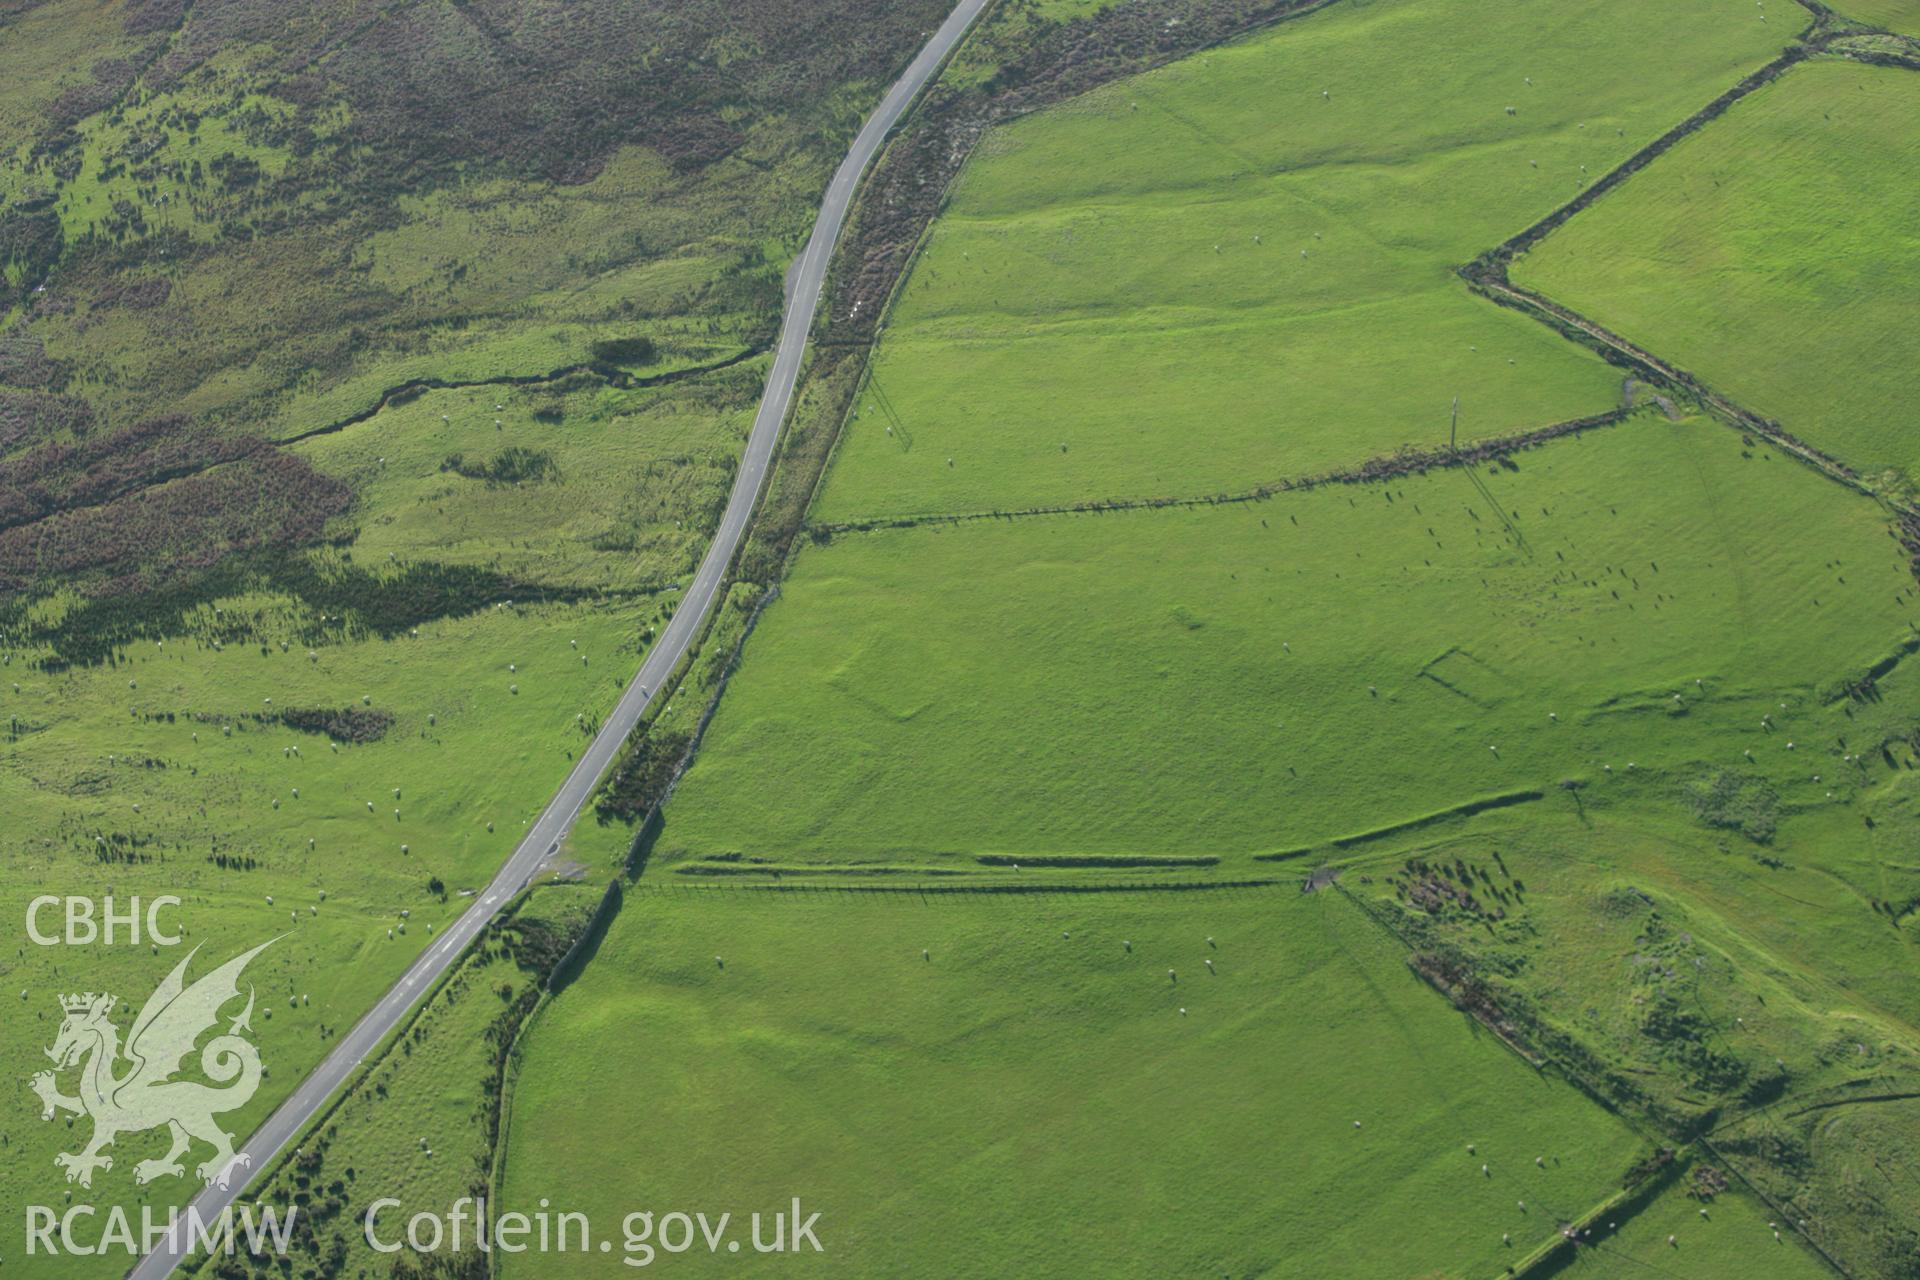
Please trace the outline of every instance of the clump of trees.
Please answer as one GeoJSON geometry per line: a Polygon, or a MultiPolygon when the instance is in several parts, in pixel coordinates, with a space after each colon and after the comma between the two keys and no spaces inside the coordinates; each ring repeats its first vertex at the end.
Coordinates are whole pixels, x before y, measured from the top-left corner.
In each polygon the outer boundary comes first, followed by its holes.
{"type": "Polygon", "coordinates": [[[603,825],[617,820],[633,824],[646,817],[664,798],[691,743],[691,735],[683,732],[648,733],[628,747],[616,764],[614,774],[602,790],[596,804],[596,815],[603,825]]]}

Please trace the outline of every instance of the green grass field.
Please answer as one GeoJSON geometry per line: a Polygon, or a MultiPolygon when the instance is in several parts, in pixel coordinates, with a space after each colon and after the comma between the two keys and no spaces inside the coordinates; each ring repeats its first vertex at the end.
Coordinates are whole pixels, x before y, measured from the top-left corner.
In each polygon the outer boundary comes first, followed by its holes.
{"type": "Polygon", "coordinates": [[[764,362],[753,361],[693,380],[649,389],[617,390],[586,380],[575,389],[487,387],[428,393],[341,431],[315,437],[295,447],[320,470],[351,483],[361,508],[349,515],[355,556],[377,564],[392,556],[486,569],[523,583],[560,591],[658,592],[696,568],[728,491],[764,371],[764,362]]]}
{"type": "Polygon", "coordinates": [[[1908,318],[1920,271],[1920,81],[1906,71],[1834,61],[1804,65],[1755,93],[1572,220],[1514,265],[1513,277],[1679,365],[1802,439],[1883,483],[1909,490],[1920,473],[1920,455],[1908,423],[1909,372],[1920,357],[1920,338],[1908,318]]]}
{"type": "Polygon", "coordinates": [[[1633,1214],[1618,1232],[1601,1237],[1594,1246],[1574,1251],[1567,1262],[1529,1274],[1571,1280],[1629,1280],[1634,1277],[1677,1275],[1693,1280],[1748,1280],[1756,1275],[1787,1280],[1814,1280],[1833,1276],[1833,1271],[1785,1231],[1776,1241],[1767,1207],[1754,1196],[1738,1191],[1722,1192],[1706,1203],[1676,1186],[1633,1214]]]}
{"type": "Polygon", "coordinates": [[[1920,4],[1913,0],[1849,0],[1843,9],[1847,16],[1911,36],[1920,36],[1920,4]]]}
{"type": "MultiPolygon", "coordinates": [[[[1801,1130],[1775,1122],[1824,1097],[1906,1096],[1920,1065],[1913,937],[1920,604],[1907,554],[1885,508],[1705,417],[1644,412],[1499,459],[1262,499],[1103,513],[944,520],[942,516],[1237,492],[1444,440],[1448,406],[1471,441],[1606,410],[1620,402],[1618,373],[1518,315],[1473,300],[1451,271],[1577,192],[1782,46],[1806,19],[1720,4],[1557,9],[1553,18],[1441,3],[1335,7],[1024,119],[984,141],[934,226],[886,329],[814,515],[822,526],[918,518],[899,527],[819,529],[763,619],[650,846],[646,878],[588,973],[533,1030],[519,1063],[504,1185],[516,1208],[544,1196],[602,1218],[698,1207],[744,1215],[800,1195],[861,1274],[1497,1275],[1552,1238],[1480,1216],[1477,1158],[1456,1184],[1417,1171],[1486,1127],[1459,1108],[1497,1105],[1528,1143],[1549,1131],[1508,1107],[1501,1070],[1525,1069],[1401,968],[1403,938],[1435,986],[1577,1072],[1662,1141],[1687,1146],[1671,1182],[1543,1275],[1692,1277],[1825,1274],[1811,1250],[1768,1226],[1780,1206],[1862,1274],[1898,1274],[1911,1206],[1894,1155],[1912,1142],[1903,1114],[1876,1110],[1887,1131],[1801,1130]],[[1286,984],[1285,1000],[1235,1009],[1206,1052],[1170,1055],[1154,1022],[1191,991],[1192,957],[1154,950],[1146,1005],[1135,959],[1182,930],[1222,945],[1177,1031],[1221,1015],[1238,952],[1286,984]],[[1344,1160],[1335,1142],[1367,1142],[1344,1099],[1399,1083],[1471,1081],[1446,1103],[1458,1133],[1394,1133],[1391,1147],[1344,1160]],[[1691,1194],[1711,1129],[1774,1205],[1735,1180],[1704,1203],[1691,1194]],[[1270,878],[1270,889],[1046,893],[1093,883],[1270,878]],[[1341,881],[1309,898],[1291,887],[1316,865],[1341,881]],[[852,895],[848,884],[983,891],[852,895]],[[629,1171],[594,1178],[612,1141],[629,1171]],[[1374,1012],[1395,1008],[1390,1057],[1374,1012]],[[1295,1127],[1331,1111],[1337,1135],[1295,1127]]],[[[1805,66],[1687,143],[1547,243],[1595,274],[1631,235],[1571,236],[1798,84],[1845,87],[1862,67],[1805,66]]],[[[1551,1213],[1578,1218],[1621,1191],[1623,1168],[1552,1198],[1551,1213]]],[[[1897,224],[1892,175],[1861,196],[1857,226],[1897,224]]],[[[1841,281],[1874,268],[1864,247],[1826,283],[1780,273],[1781,294],[1841,281]]],[[[1554,1150],[1523,1152],[1522,1173],[1564,1176],[1554,1150]]],[[[1741,242],[1778,253],[1777,225],[1741,242]]],[[[1578,1109],[1603,1130],[1616,1122],[1583,1097],[1578,1109]]]]}
{"type": "MultiPolygon", "coordinates": [[[[733,1212],[743,1236],[748,1215],[799,1198],[821,1217],[822,1258],[677,1255],[676,1270],[765,1273],[814,1266],[859,1275],[1327,1275],[1490,1274],[1612,1191],[1641,1141],[1574,1091],[1538,1073],[1423,990],[1391,942],[1337,895],[1302,896],[1290,887],[1273,891],[1097,896],[634,894],[586,975],[546,1011],[519,1064],[505,1203],[527,1209],[540,1197],[590,1214],[604,1234],[631,1210],[733,1212]]],[[[509,1260],[506,1277],[609,1274],[601,1258],[552,1255],[509,1260]]]]}
{"type": "MultiPolygon", "coordinates": [[[[1920,590],[1888,509],[1680,404],[1493,459],[1226,501],[1406,450],[1488,440],[1618,408],[1622,370],[1465,287],[1455,269],[1564,202],[1795,39],[1810,12],[1737,0],[1348,0],[991,129],[967,164],[902,283],[790,570],[725,682],[784,525],[773,520],[680,684],[561,855],[585,884],[541,889],[516,920],[539,935],[509,955],[496,932],[260,1196],[324,1209],[310,1252],[254,1274],[389,1276],[357,1220],[375,1195],[437,1210],[495,1178],[507,1209],[580,1209],[615,1247],[628,1212],[770,1213],[797,1198],[819,1214],[826,1257],[664,1256],[677,1269],[882,1275],[1496,1276],[1555,1242],[1561,1224],[1620,1203],[1622,1221],[1537,1277],[1826,1275],[1781,1215],[1865,1276],[1905,1276],[1919,1252],[1920,590]],[[694,766],[636,852],[639,881],[585,968],[505,1056],[540,972],[632,847],[635,814],[725,691],[694,766]],[[1674,1181],[1621,1201],[1630,1165],[1679,1145],[1674,1181]],[[1742,1174],[1700,1214],[1706,1136],[1742,1174]],[[499,1079],[511,1085],[510,1142],[487,1132],[499,1079]],[[1029,514],[1116,501],[1148,510],[1029,514]]],[[[0,4],[0,465],[90,430],[49,388],[83,397],[99,437],[164,411],[213,433],[261,435],[353,493],[324,528],[173,580],[137,557],[63,581],[19,553],[36,496],[0,504],[0,677],[1,918],[45,892],[179,897],[196,972],[279,934],[251,971],[267,1085],[224,1125],[249,1132],[493,874],[618,695],[709,540],[759,388],[781,280],[831,162],[935,5],[832,0],[778,24],[756,5],[397,6],[368,19],[287,5],[268,41],[210,5],[135,33],[117,6],[0,4]],[[507,90],[542,55],[530,109],[507,90]]],[[[1898,414],[1913,350],[1916,94],[1908,72],[1813,60],[1737,105],[1515,263],[1515,277],[1625,334],[1896,490],[1920,474],[1898,414]]],[[[1126,0],[1008,0],[948,68],[946,129],[1034,73],[1020,58],[1083,18],[1070,64],[1151,56],[1126,0]]],[[[74,989],[144,998],[166,953],[101,945],[0,954],[11,1020],[0,1075],[30,1077],[74,989]]],[[[0,1109],[0,1203],[50,1204],[84,1135],[16,1088],[0,1109]]],[[[126,1136],[88,1196],[99,1206],[179,1203],[198,1182],[131,1183],[158,1133],[126,1136]]],[[[614,1274],[619,1256],[495,1255],[506,1280],[614,1274]]],[[[1920,33],[1905,0],[1860,0],[1848,16],[1920,33]]],[[[164,493],[168,452],[125,449],[127,473],[164,493]]],[[[120,1260],[67,1258],[33,1275],[101,1277],[120,1260]]],[[[784,511],[813,472],[789,466],[772,487],[784,511]]],[[[24,1253],[21,1214],[7,1214],[0,1259],[24,1253]]]]}
{"type": "Polygon", "coordinates": [[[1102,500],[1238,492],[1417,445],[1444,445],[1456,396],[1463,440],[1499,436],[1604,411],[1620,401],[1617,373],[1521,316],[1472,297],[1452,270],[1559,204],[1774,52],[1792,32],[1731,0],[1560,6],[1546,23],[1533,6],[1412,3],[1340,5],[1075,100],[994,133],[971,160],[890,314],[869,389],[847,431],[816,514],[828,522],[905,513],[1004,510],[1102,500]],[[1594,48],[1630,49],[1640,72],[1626,78],[1594,48]]]}
{"type": "Polygon", "coordinates": [[[1854,785],[1833,737],[1849,724],[1828,694],[1902,643],[1920,614],[1912,580],[1877,506],[1712,423],[1647,417],[1516,455],[1512,466],[1444,470],[1370,486],[1334,486],[1233,506],[976,522],[844,536],[805,552],[751,644],[698,758],[669,809],[660,849],[677,857],[739,854],[818,861],[966,860],[977,854],[1160,853],[1251,855],[1342,837],[1473,800],[1581,779],[1603,794],[1631,771],[1750,767],[1772,780],[1790,806],[1847,803],[1854,785]]]}

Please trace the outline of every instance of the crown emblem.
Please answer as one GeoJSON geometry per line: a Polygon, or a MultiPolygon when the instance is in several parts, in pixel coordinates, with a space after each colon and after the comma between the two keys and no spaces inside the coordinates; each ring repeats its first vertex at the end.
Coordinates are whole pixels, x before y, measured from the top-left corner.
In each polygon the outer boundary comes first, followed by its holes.
{"type": "Polygon", "coordinates": [[[54,1158],[69,1182],[89,1189],[97,1171],[113,1169],[113,1158],[103,1152],[117,1137],[153,1129],[169,1130],[174,1144],[165,1155],[139,1162],[132,1171],[135,1184],[186,1174],[181,1158],[195,1141],[212,1147],[212,1154],[194,1170],[207,1185],[230,1188],[237,1171],[251,1166],[249,1155],[233,1150],[232,1139],[215,1117],[243,1106],[254,1096],[265,1074],[256,1047],[245,1037],[255,1005],[253,987],[246,987],[246,1009],[219,1031],[222,1007],[241,998],[241,972],[270,942],[255,947],[189,984],[184,980],[195,950],[176,966],[145,1001],[122,1045],[112,1018],[118,999],[106,992],[67,993],[56,997],[66,1017],[46,1055],[54,1065],[29,1077],[28,1088],[39,1097],[43,1121],[63,1112],[94,1121],[93,1137],[78,1152],[62,1152],[54,1158]],[[77,1095],[62,1092],[57,1076],[76,1069],[82,1075],[77,1095]],[[174,1079],[197,1049],[200,1081],[174,1079]]]}

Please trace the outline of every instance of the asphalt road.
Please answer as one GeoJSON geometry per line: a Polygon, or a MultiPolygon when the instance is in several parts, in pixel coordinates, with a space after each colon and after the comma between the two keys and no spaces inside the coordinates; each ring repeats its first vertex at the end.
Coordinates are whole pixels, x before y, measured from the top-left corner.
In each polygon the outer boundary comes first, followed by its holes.
{"type": "MultiPolygon", "coordinates": [[[[300,1132],[494,916],[547,862],[586,804],[597,782],[657,691],[686,654],[716,602],[768,474],[780,428],[788,412],[831,255],[863,173],[912,100],[991,0],[961,0],[869,117],[830,182],[807,245],[787,276],[785,309],[773,363],[726,508],[714,538],[681,603],[611,713],[550,802],[486,890],[428,948],[240,1149],[252,1159],[252,1170],[238,1173],[228,1188],[207,1187],[192,1203],[205,1222],[239,1199],[252,1172],[265,1168],[300,1132]]],[[[170,1236],[129,1271],[132,1280],[162,1280],[180,1260],[184,1232],[170,1236]]]]}

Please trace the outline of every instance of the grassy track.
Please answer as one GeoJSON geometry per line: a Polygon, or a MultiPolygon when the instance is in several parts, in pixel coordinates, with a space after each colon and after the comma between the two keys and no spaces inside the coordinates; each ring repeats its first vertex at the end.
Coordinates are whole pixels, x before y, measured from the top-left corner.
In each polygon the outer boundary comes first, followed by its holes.
{"type": "Polygon", "coordinates": [[[828,521],[907,513],[1017,509],[1085,501],[1238,491],[1415,445],[1445,444],[1453,396],[1461,397],[1461,439],[1493,437],[1603,411],[1618,402],[1616,375],[1588,354],[1466,292],[1451,269],[1548,211],[1775,52],[1792,32],[1729,0],[1560,6],[1548,21],[1529,4],[1477,6],[1470,20],[1450,4],[1341,5],[1095,93],[996,132],[971,162],[904,288],[817,514],[828,521]],[[1628,77],[1594,48],[1629,51],[1639,71],[1628,77]]]}
{"type": "MultiPolygon", "coordinates": [[[[1569,1088],[1540,1075],[1428,995],[1407,972],[1398,949],[1335,894],[1304,897],[1289,889],[1260,893],[944,899],[716,893],[632,896],[590,971],[547,1011],[522,1060],[504,1197],[517,1208],[544,1196],[615,1226],[632,1209],[733,1211],[739,1224],[796,1196],[821,1213],[822,1264],[837,1273],[898,1276],[1260,1274],[1489,1274],[1613,1188],[1640,1145],[1634,1135],[1569,1088]],[[624,1170],[616,1180],[595,1171],[612,1159],[624,1170]]],[[[743,1255],[681,1254],[671,1264],[695,1274],[779,1272],[743,1247],[743,1255]]],[[[504,1276],[607,1275],[603,1258],[510,1259],[504,1276]]]]}
{"type": "Polygon", "coordinates": [[[1559,230],[1514,265],[1512,277],[1673,361],[1810,443],[1875,478],[1908,489],[1920,471],[1920,457],[1907,422],[1908,373],[1920,356],[1920,339],[1905,318],[1920,277],[1920,181],[1920,79],[1905,71],[1835,61],[1806,64],[1750,97],[1559,230]]]}

